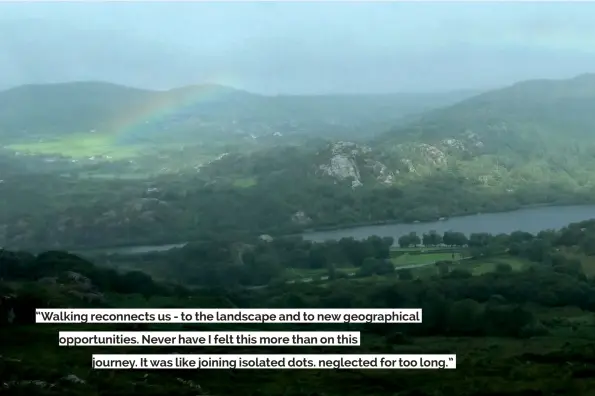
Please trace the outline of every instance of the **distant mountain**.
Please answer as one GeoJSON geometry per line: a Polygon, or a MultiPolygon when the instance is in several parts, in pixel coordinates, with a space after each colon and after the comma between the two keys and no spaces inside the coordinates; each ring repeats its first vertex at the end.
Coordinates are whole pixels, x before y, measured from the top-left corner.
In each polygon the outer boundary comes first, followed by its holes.
{"type": "Polygon", "coordinates": [[[593,112],[595,108],[595,74],[584,74],[568,80],[533,80],[518,83],[502,89],[486,92],[469,98],[453,105],[427,112],[405,126],[401,125],[379,139],[384,144],[391,141],[413,140],[435,141],[441,139],[455,139],[473,134],[489,140],[507,139],[522,140],[535,140],[539,137],[545,137],[549,139],[568,138],[591,138],[595,123],[593,112]]]}
{"type": "Polygon", "coordinates": [[[93,131],[101,133],[110,133],[115,131],[122,119],[133,117],[148,117],[163,114],[162,118],[184,112],[193,97],[209,102],[210,95],[221,95],[220,99],[226,101],[233,97],[238,91],[224,87],[212,86],[196,86],[168,91],[152,91],[99,82],[81,82],[73,83],[34,85],[26,85],[0,92],[0,127],[4,136],[14,136],[67,134],[93,131]],[[171,115],[166,112],[171,109],[171,115]]]}
{"type": "Polygon", "coordinates": [[[52,136],[58,134],[79,133],[108,127],[111,121],[119,118],[126,113],[145,106],[152,93],[147,91],[119,86],[111,84],[90,82],[85,83],[50,84],[46,85],[27,85],[0,92],[0,137],[9,139],[42,136],[52,136]]]}
{"type": "Polygon", "coordinates": [[[218,85],[200,85],[183,87],[166,91],[152,91],[99,82],[69,83],[21,86],[0,92],[0,138],[7,142],[56,137],[80,133],[116,134],[126,129],[129,143],[148,139],[155,142],[164,141],[195,142],[205,138],[223,139],[233,137],[300,133],[331,137],[348,135],[363,137],[383,130],[405,115],[452,103],[470,96],[469,92],[422,94],[309,96],[263,96],[218,85]]]}

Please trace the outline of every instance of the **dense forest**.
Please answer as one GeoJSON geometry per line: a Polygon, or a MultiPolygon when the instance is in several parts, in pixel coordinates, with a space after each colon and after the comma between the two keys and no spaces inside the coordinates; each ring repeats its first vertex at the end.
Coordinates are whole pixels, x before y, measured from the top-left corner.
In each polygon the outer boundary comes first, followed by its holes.
{"type": "MultiPolygon", "coordinates": [[[[2,251],[0,257],[1,319],[0,336],[11,343],[3,343],[0,370],[3,374],[3,394],[78,395],[120,394],[159,395],[164,393],[218,395],[452,395],[589,395],[593,385],[593,313],[595,306],[594,259],[595,221],[591,220],[534,235],[522,232],[505,235],[477,234],[467,237],[458,233],[410,235],[398,241],[401,247],[390,249],[390,241],[375,237],[362,241],[345,240],[318,244],[292,239],[246,241],[245,263],[253,277],[245,284],[234,282],[195,286],[192,277],[186,282],[161,280],[134,269],[126,270],[124,263],[96,264],[68,252],[50,251],[35,255],[17,251],[2,251]],[[362,331],[362,346],[350,348],[349,353],[457,353],[457,370],[401,370],[397,372],[386,370],[300,370],[296,371],[250,370],[111,372],[90,370],[90,353],[111,353],[112,349],[99,347],[71,348],[58,347],[56,333],[63,326],[34,324],[34,309],[44,307],[303,308],[423,308],[423,323],[418,325],[355,324],[307,325],[308,329],[362,331]],[[300,271],[319,271],[319,278],[308,281],[287,278],[300,271]],[[273,277],[266,263],[285,266],[285,271],[273,277]],[[358,268],[357,274],[341,273],[341,268],[358,268]],[[261,287],[247,286],[261,281],[268,284],[261,287]],[[433,259],[429,263],[419,257],[433,259]]],[[[222,275],[238,280],[233,256],[220,239],[168,253],[173,257],[181,255],[200,272],[201,265],[219,268],[222,275]]],[[[229,347],[199,348],[151,347],[151,353],[198,352],[278,353],[270,347],[229,347]]],[[[190,324],[165,326],[173,329],[202,330],[263,330],[263,325],[190,324]]],[[[348,353],[340,347],[279,347],[286,353],[348,353]]],[[[139,329],[137,325],[94,325],[103,330],[139,329]]],[[[267,329],[300,330],[306,325],[266,325],[267,329]]],[[[118,353],[139,351],[133,347],[118,347],[118,353]]],[[[142,329],[164,329],[163,325],[142,325],[142,329]]],[[[69,329],[92,329],[87,325],[68,325],[69,329]]]]}

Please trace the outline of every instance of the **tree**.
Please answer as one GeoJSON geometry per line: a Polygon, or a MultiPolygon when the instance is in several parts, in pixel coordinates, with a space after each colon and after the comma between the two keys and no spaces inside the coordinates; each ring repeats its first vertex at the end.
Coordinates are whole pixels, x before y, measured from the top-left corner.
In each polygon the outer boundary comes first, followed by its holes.
{"type": "Polygon", "coordinates": [[[383,246],[383,252],[386,252],[386,257],[380,257],[383,258],[389,258],[390,256],[390,251],[392,247],[394,244],[394,238],[392,237],[384,237],[382,238],[383,246]]]}
{"type": "Polygon", "coordinates": [[[511,265],[507,263],[498,263],[496,266],[496,272],[502,274],[508,274],[512,272],[513,270],[511,265]]]}
{"type": "Polygon", "coordinates": [[[474,300],[466,299],[454,303],[450,306],[448,318],[448,324],[449,332],[456,334],[470,335],[477,334],[481,329],[483,321],[482,322],[483,311],[482,306],[474,300]]]}
{"type": "Polygon", "coordinates": [[[328,263],[327,266],[327,276],[328,276],[330,280],[335,280],[337,276],[337,272],[336,267],[334,263],[328,263]]]}
{"type": "Polygon", "coordinates": [[[442,236],[435,231],[436,230],[432,230],[428,233],[423,235],[423,245],[426,246],[434,246],[438,245],[442,243],[442,236]]]}
{"type": "Polygon", "coordinates": [[[381,238],[377,236],[372,236],[368,238],[362,243],[367,243],[371,246],[375,253],[374,254],[375,257],[381,259],[386,259],[390,257],[390,249],[394,241],[393,238],[381,238]]]}
{"type": "Polygon", "coordinates": [[[568,246],[573,246],[578,244],[583,237],[583,233],[580,228],[573,225],[568,227],[561,230],[560,236],[556,242],[557,245],[568,246]]]}
{"type": "Polygon", "coordinates": [[[410,241],[410,245],[415,246],[417,246],[421,244],[421,239],[417,234],[416,232],[410,232],[409,235],[410,241]]]}
{"type": "Polygon", "coordinates": [[[535,239],[522,245],[522,255],[532,261],[538,262],[542,262],[544,260],[551,250],[551,246],[546,240],[535,239]]]}
{"type": "Polygon", "coordinates": [[[469,238],[468,245],[471,247],[483,247],[487,246],[492,238],[492,235],[488,233],[472,233],[469,238]]]}
{"type": "Polygon", "coordinates": [[[340,247],[354,267],[358,267],[362,266],[364,259],[368,257],[375,257],[374,250],[372,244],[367,241],[357,241],[353,238],[342,238],[339,242],[340,247]]]}
{"type": "Polygon", "coordinates": [[[452,264],[448,261],[437,261],[435,265],[437,266],[439,273],[440,276],[444,276],[448,274],[450,270],[450,264],[452,264]]]}
{"type": "Polygon", "coordinates": [[[419,237],[416,233],[417,232],[409,232],[411,233],[402,236],[398,238],[398,243],[400,247],[404,248],[412,246],[416,246],[420,244],[421,242],[420,238],[419,237]]]}
{"type": "Polygon", "coordinates": [[[586,235],[585,235],[582,240],[580,244],[580,246],[584,253],[589,256],[594,256],[595,254],[595,234],[591,233],[590,233],[586,235]]]}
{"type": "Polygon", "coordinates": [[[511,233],[509,237],[509,241],[519,243],[527,242],[533,240],[535,236],[527,232],[519,231],[515,231],[511,233]]]}
{"type": "Polygon", "coordinates": [[[411,244],[411,240],[409,235],[404,235],[398,238],[398,243],[401,248],[406,248],[410,246],[411,244]]]}
{"type": "Polygon", "coordinates": [[[450,279],[468,279],[472,277],[473,275],[469,270],[461,268],[454,268],[452,271],[445,275],[447,277],[450,279]]]}
{"type": "Polygon", "coordinates": [[[400,280],[413,280],[413,274],[411,270],[412,269],[406,268],[404,269],[398,270],[397,273],[400,280]]]}
{"type": "Polygon", "coordinates": [[[449,246],[462,246],[467,244],[468,242],[467,238],[464,233],[460,232],[448,231],[446,231],[443,236],[443,243],[449,246]]]}
{"type": "Polygon", "coordinates": [[[309,256],[309,268],[319,269],[326,268],[328,264],[326,254],[326,249],[320,244],[316,244],[310,249],[309,256]]]}

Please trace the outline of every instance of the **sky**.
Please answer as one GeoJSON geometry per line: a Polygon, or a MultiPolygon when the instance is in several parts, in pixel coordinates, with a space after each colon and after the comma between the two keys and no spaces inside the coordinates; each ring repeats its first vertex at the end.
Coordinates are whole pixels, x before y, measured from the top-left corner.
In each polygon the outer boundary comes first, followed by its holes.
{"type": "Polygon", "coordinates": [[[166,89],[189,84],[216,83],[265,94],[290,93],[294,94],[420,92],[493,88],[532,78],[568,78],[595,70],[595,3],[553,2],[438,3],[420,2],[193,2],[86,2],[0,3],[0,89],[23,84],[90,80],[110,82],[151,89],[166,89]]]}

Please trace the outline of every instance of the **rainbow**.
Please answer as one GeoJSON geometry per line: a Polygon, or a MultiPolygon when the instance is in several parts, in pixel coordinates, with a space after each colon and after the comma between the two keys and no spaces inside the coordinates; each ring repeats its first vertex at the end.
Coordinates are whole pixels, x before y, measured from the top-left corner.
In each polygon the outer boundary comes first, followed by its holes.
{"type": "Polygon", "coordinates": [[[141,104],[124,111],[122,115],[115,119],[111,120],[107,129],[112,133],[116,135],[115,144],[124,144],[129,143],[131,139],[136,139],[145,136],[150,136],[150,130],[147,130],[147,126],[154,124],[165,118],[183,111],[188,108],[192,108],[202,104],[216,102],[226,97],[232,92],[237,90],[224,86],[211,84],[207,85],[191,86],[164,91],[156,91],[148,95],[149,99],[145,100],[141,104]]]}

